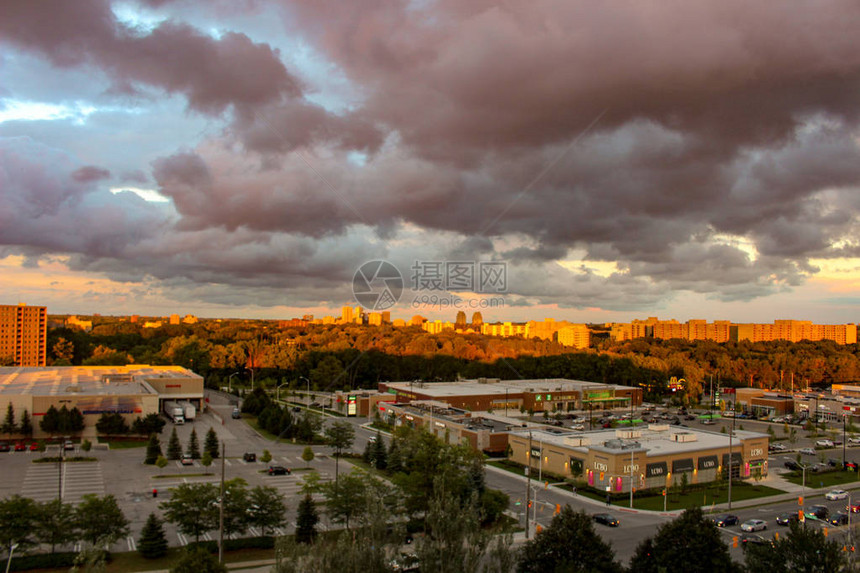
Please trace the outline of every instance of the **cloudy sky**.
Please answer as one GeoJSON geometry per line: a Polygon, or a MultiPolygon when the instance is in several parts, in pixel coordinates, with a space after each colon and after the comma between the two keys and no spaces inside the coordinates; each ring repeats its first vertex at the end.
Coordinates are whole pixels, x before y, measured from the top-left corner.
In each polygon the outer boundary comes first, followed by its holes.
{"type": "Polygon", "coordinates": [[[853,0],[804,2],[648,1],[332,0],[92,1],[41,1],[0,3],[0,303],[46,304],[52,313],[171,314],[284,318],[309,313],[321,315],[353,302],[353,275],[366,261],[388,260],[402,273],[405,287],[393,316],[452,317],[455,311],[422,306],[428,295],[480,303],[501,295],[505,308],[483,310],[485,320],[545,318],[600,322],[649,316],[767,322],[784,317],[831,323],[855,322],[860,295],[860,34],[860,4],[853,0]],[[413,288],[438,263],[505,264],[504,293],[454,283],[449,291],[413,288]]]}

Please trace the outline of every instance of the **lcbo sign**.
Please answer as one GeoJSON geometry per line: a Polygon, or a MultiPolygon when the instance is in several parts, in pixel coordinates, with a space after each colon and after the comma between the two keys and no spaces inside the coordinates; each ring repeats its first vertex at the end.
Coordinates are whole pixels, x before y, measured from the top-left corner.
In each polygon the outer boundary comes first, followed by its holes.
{"type": "Polygon", "coordinates": [[[753,457],[760,456],[764,453],[762,448],[752,448],[750,451],[750,457],[753,457]]]}

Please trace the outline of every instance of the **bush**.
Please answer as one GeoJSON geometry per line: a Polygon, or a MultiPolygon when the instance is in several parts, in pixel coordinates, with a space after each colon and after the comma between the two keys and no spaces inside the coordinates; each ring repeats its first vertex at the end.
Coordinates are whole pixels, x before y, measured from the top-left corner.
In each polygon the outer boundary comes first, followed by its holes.
{"type": "MultiPolygon", "coordinates": [[[[74,552],[66,552],[62,553],[52,553],[29,555],[17,557],[13,557],[11,561],[10,571],[22,571],[36,569],[67,569],[73,566],[76,558],[78,554],[74,552]]],[[[108,553],[106,557],[107,561],[111,562],[111,555],[108,553]]]]}
{"type": "MultiPolygon", "coordinates": [[[[273,549],[275,545],[275,538],[272,536],[260,536],[234,539],[224,539],[224,551],[234,551],[244,549],[273,549]]],[[[203,548],[211,553],[218,553],[218,541],[201,541],[196,543],[194,542],[189,543],[187,547],[191,548],[195,546],[203,548]]]]}

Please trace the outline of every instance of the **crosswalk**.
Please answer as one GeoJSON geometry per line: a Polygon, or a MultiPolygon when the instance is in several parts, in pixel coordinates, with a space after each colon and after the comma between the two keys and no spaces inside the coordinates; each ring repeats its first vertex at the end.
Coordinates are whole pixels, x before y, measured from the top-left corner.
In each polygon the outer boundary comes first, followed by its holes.
{"type": "Polygon", "coordinates": [[[39,502],[51,501],[59,496],[64,502],[73,503],[80,502],[85,494],[94,494],[100,496],[105,495],[105,487],[100,462],[67,462],[60,465],[51,463],[41,464],[32,464],[28,467],[26,476],[22,484],[21,495],[39,502]]]}

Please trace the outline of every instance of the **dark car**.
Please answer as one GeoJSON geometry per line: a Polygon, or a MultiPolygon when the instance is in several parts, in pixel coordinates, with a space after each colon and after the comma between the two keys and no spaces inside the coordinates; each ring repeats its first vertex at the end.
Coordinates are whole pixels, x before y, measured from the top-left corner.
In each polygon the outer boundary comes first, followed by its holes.
{"type": "Polygon", "coordinates": [[[788,511],[790,512],[785,512],[778,515],[775,520],[778,525],[785,526],[789,526],[791,523],[799,521],[799,516],[797,512],[788,511]]]}
{"type": "Polygon", "coordinates": [[[829,511],[827,507],[822,505],[815,505],[804,509],[805,516],[807,519],[826,520],[829,515],[829,511]]]}
{"type": "Polygon", "coordinates": [[[793,461],[790,460],[785,462],[784,466],[788,469],[794,471],[798,471],[802,469],[800,465],[797,463],[793,461]]]}
{"type": "Polygon", "coordinates": [[[593,516],[593,520],[598,523],[612,527],[616,527],[620,525],[619,520],[610,514],[606,513],[600,513],[593,516]]]}
{"type": "Polygon", "coordinates": [[[268,475],[288,475],[292,472],[287,468],[283,466],[269,466],[268,471],[268,475]]]}
{"type": "Polygon", "coordinates": [[[730,514],[719,514],[711,517],[712,522],[718,527],[724,527],[732,525],[737,525],[739,521],[738,516],[730,514]]]}
{"type": "Polygon", "coordinates": [[[838,512],[826,520],[832,525],[837,526],[844,525],[848,523],[848,515],[842,512],[838,512]]]}
{"type": "Polygon", "coordinates": [[[256,462],[256,454],[247,452],[243,454],[243,460],[246,462],[256,462]]]}
{"type": "Polygon", "coordinates": [[[745,533],[740,536],[740,540],[744,545],[751,544],[759,545],[774,544],[771,540],[765,538],[760,535],[756,534],[749,533],[745,533]]]}
{"type": "Polygon", "coordinates": [[[241,412],[239,408],[238,407],[234,407],[232,411],[231,416],[233,419],[241,419],[241,412]]]}
{"type": "Polygon", "coordinates": [[[2,442],[4,443],[0,443],[0,452],[8,452],[12,449],[11,448],[8,443],[2,442]]]}

